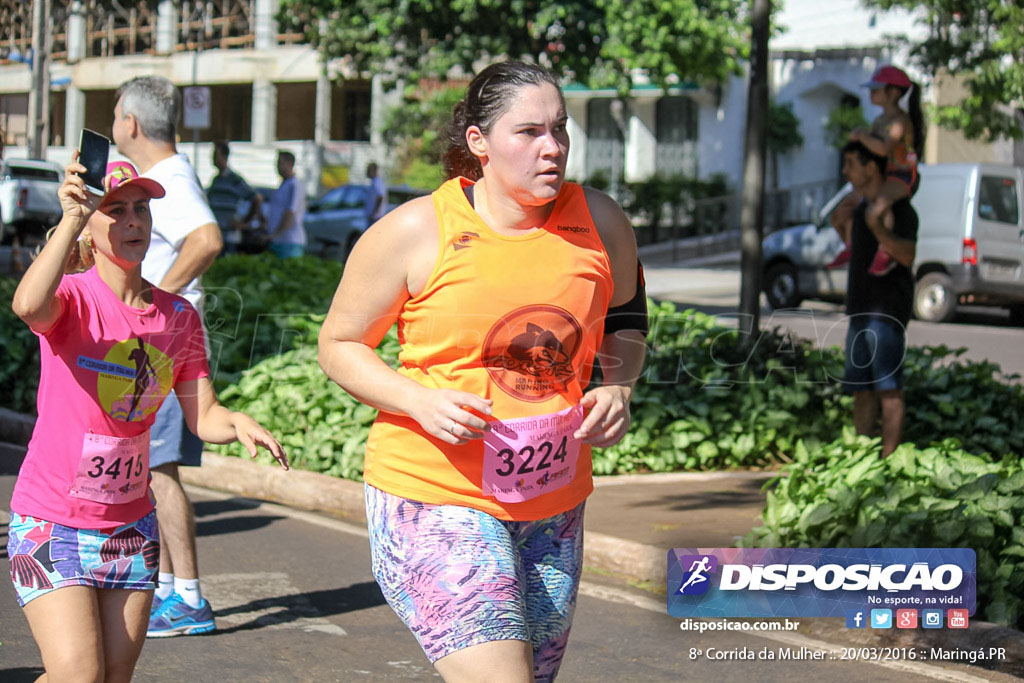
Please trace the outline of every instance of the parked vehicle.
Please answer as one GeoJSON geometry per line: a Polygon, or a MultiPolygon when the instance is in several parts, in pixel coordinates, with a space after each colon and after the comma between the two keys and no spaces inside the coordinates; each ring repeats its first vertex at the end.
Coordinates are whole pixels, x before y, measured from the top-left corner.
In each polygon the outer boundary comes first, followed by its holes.
{"type": "MultiPolygon", "coordinates": [[[[346,258],[357,240],[368,227],[365,212],[365,204],[370,185],[347,184],[328,191],[323,197],[308,204],[303,223],[307,238],[306,252],[326,256],[335,253],[341,258],[346,258]]],[[[403,185],[387,187],[386,211],[417,196],[425,195],[427,191],[403,185]]]]}
{"type": "MultiPolygon", "coordinates": [[[[1020,209],[1024,201],[1024,168],[1006,165],[967,163],[920,166],[920,188],[911,202],[920,217],[916,254],[912,269],[915,281],[914,314],[920,320],[939,322],[952,319],[957,304],[980,304],[1007,307],[1016,323],[1024,325],[1024,218],[1020,209]]],[[[847,185],[824,206],[816,223],[784,229],[768,235],[763,241],[764,291],[772,308],[792,308],[809,298],[841,301],[845,296],[847,269],[830,270],[826,267],[844,247],[830,223],[830,214],[851,188],[847,185]]]]}
{"type": "Polygon", "coordinates": [[[62,212],[57,192],[60,187],[63,169],[59,166],[50,162],[22,159],[0,160],[0,243],[10,243],[16,235],[23,242],[43,239],[47,230],[59,222],[62,212]]]}

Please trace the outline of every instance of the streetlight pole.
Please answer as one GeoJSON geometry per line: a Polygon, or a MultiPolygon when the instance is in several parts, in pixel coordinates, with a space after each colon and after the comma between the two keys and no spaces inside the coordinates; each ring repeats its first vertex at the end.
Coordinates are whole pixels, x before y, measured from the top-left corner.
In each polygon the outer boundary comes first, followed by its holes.
{"type": "Polygon", "coordinates": [[[29,158],[45,160],[49,136],[50,87],[49,78],[49,32],[46,19],[50,16],[50,0],[33,0],[32,37],[32,85],[29,95],[28,128],[29,158]]]}

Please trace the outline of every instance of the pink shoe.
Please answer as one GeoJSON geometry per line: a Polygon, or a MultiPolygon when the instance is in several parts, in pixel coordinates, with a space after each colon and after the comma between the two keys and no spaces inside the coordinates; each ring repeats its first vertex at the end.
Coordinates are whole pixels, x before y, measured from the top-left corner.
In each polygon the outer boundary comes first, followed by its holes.
{"type": "Polygon", "coordinates": [[[838,268],[844,266],[849,262],[851,254],[848,244],[835,258],[835,259],[825,267],[832,269],[838,268]]]}
{"type": "Polygon", "coordinates": [[[869,274],[875,276],[884,276],[893,270],[898,263],[887,253],[883,249],[879,248],[876,252],[872,261],[868,269],[869,274]]]}

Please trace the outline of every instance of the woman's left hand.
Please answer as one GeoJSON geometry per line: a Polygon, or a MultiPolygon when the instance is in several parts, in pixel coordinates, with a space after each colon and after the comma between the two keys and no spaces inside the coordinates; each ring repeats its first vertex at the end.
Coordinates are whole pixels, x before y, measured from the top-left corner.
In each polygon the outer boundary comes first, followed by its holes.
{"type": "Polygon", "coordinates": [[[589,413],[573,436],[594,447],[605,447],[613,445],[622,439],[627,432],[630,425],[630,417],[629,402],[633,391],[630,387],[619,385],[609,385],[595,388],[585,394],[579,403],[589,413]]]}
{"type": "Polygon", "coordinates": [[[232,423],[235,429],[237,439],[243,445],[253,458],[257,457],[258,447],[260,445],[269,451],[285,470],[290,469],[286,454],[280,444],[271,433],[246,414],[239,412],[232,412],[232,423]]]}

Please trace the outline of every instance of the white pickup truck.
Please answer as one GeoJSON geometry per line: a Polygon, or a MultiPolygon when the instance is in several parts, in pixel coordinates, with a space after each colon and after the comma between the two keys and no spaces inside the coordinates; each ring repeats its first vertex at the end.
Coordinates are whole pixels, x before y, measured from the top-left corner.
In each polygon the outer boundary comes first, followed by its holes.
{"type": "Polygon", "coordinates": [[[60,185],[63,171],[61,167],[51,162],[21,159],[0,159],[0,244],[10,243],[16,235],[22,243],[43,239],[47,230],[59,222],[62,212],[57,192],[60,185]]]}

